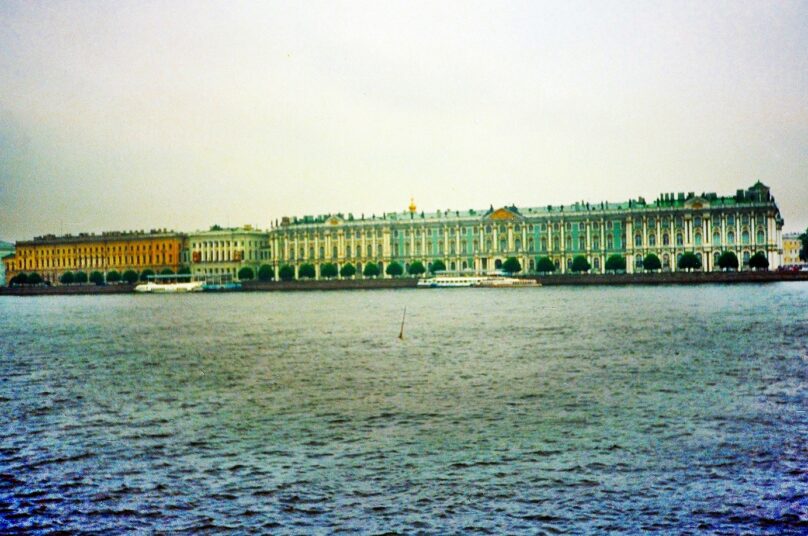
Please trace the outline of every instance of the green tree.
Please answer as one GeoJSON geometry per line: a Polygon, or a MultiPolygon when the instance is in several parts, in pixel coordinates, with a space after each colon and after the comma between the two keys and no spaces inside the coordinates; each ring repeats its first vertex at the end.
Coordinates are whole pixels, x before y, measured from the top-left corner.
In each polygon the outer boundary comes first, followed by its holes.
{"type": "Polygon", "coordinates": [[[104,278],[103,274],[99,271],[94,271],[90,273],[89,277],[89,281],[94,284],[97,285],[103,285],[104,283],[104,278]]]}
{"type": "Polygon", "coordinates": [[[72,272],[68,271],[61,275],[59,279],[60,283],[67,285],[72,284],[75,280],[74,274],[72,272]]]}
{"type": "Polygon", "coordinates": [[[658,256],[653,253],[648,253],[643,259],[643,266],[644,270],[648,271],[661,270],[661,262],[658,256]]]}
{"type": "Polygon", "coordinates": [[[175,275],[174,271],[173,270],[169,268],[164,268],[160,273],[160,275],[175,275]]]}
{"type": "Polygon", "coordinates": [[[315,268],[312,264],[308,263],[303,263],[298,270],[298,276],[301,278],[307,278],[311,279],[315,277],[316,273],[315,268]]]}
{"type": "Polygon", "coordinates": [[[410,275],[417,276],[422,274],[426,272],[424,265],[421,261],[415,261],[408,266],[408,272],[410,275]]]}
{"type": "Polygon", "coordinates": [[[554,272],[556,268],[553,262],[550,258],[546,256],[542,256],[537,259],[536,271],[542,273],[550,273],[554,272]]]}
{"type": "Polygon", "coordinates": [[[253,280],[255,277],[254,271],[250,266],[245,266],[238,270],[237,276],[239,280],[246,281],[253,280]]]}
{"type": "Polygon", "coordinates": [[[349,278],[353,277],[356,273],[356,269],[354,265],[350,263],[347,263],[340,268],[340,276],[345,278],[349,278]]]}
{"type": "Polygon", "coordinates": [[[178,269],[177,274],[180,275],[187,275],[191,274],[191,271],[189,266],[183,265],[178,269]]]}
{"type": "Polygon", "coordinates": [[[130,269],[125,271],[122,276],[123,280],[130,284],[135,284],[138,280],[138,273],[135,271],[130,269]]]}
{"type": "Polygon", "coordinates": [[[10,286],[19,286],[28,284],[28,274],[22,272],[10,279],[10,286]]]}
{"type": "Polygon", "coordinates": [[[519,273],[522,269],[521,265],[519,261],[516,257],[509,257],[502,263],[502,268],[506,273],[510,274],[519,273]]]}
{"type": "Polygon", "coordinates": [[[332,263],[326,263],[321,266],[320,271],[320,275],[325,278],[332,278],[337,277],[338,273],[338,269],[336,265],[332,263]]]}
{"type": "Polygon", "coordinates": [[[402,275],[404,271],[402,265],[396,261],[392,261],[386,268],[386,274],[392,277],[396,277],[402,275]]]}
{"type": "Polygon", "coordinates": [[[121,279],[121,275],[118,271],[114,270],[110,270],[112,271],[107,272],[106,278],[107,282],[112,283],[116,283],[120,281],[121,279]]]}
{"type": "Polygon", "coordinates": [[[293,267],[289,265],[284,265],[279,268],[279,276],[281,280],[286,281],[292,281],[295,277],[295,271],[293,267]]]}
{"type": "Polygon", "coordinates": [[[718,266],[723,270],[737,270],[739,266],[739,261],[735,253],[730,251],[725,251],[719,256],[718,261],[718,266]]]}
{"type": "Polygon", "coordinates": [[[591,268],[591,267],[587,259],[584,255],[576,255],[572,261],[571,270],[576,273],[584,272],[588,272],[591,268]]]}
{"type": "Polygon", "coordinates": [[[804,261],[808,261],[808,228],[805,229],[807,230],[798,237],[801,242],[801,248],[799,254],[800,260],[804,261]]]}
{"type": "Polygon", "coordinates": [[[84,284],[88,282],[88,276],[85,272],[81,271],[77,271],[74,275],[74,282],[77,283],[84,284]]]}
{"type": "Polygon", "coordinates": [[[749,266],[756,270],[767,270],[769,266],[769,262],[764,253],[759,251],[752,256],[749,261],[749,266]]]}
{"type": "Polygon", "coordinates": [[[445,263],[441,260],[436,260],[429,264],[429,271],[434,274],[436,272],[441,271],[445,271],[446,267],[445,263]]]}
{"type": "Polygon", "coordinates": [[[679,257],[678,266],[679,269],[688,271],[700,269],[702,265],[701,262],[694,252],[686,252],[679,257]]]}
{"type": "Polygon", "coordinates": [[[363,277],[375,277],[380,274],[380,270],[377,264],[372,262],[368,262],[363,269],[363,277]]]}
{"type": "Polygon", "coordinates": [[[612,254],[606,259],[605,266],[605,271],[611,271],[615,272],[620,271],[625,271],[626,267],[626,261],[624,257],[618,254],[612,254]]]}
{"type": "Polygon", "coordinates": [[[155,272],[151,269],[146,268],[142,271],[140,275],[140,281],[147,282],[150,275],[151,276],[155,275],[155,272]]]}
{"type": "Polygon", "coordinates": [[[262,264],[259,268],[257,276],[260,281],[271,281],[274,277],[274,272],[273,267],[267,264],[262,264]]]}
{"type": "Polygon", "coordinates": [[[42,283],[43,279],[39,273],[35,272],[31,272],[33,273],[28,274],[27,280],[28,284],[33,285],[37,285],[42,283]]]}

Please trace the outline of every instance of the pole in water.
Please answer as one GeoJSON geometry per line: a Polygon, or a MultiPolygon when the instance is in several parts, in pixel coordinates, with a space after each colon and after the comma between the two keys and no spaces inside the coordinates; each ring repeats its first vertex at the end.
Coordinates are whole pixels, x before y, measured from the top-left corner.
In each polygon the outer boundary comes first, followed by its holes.
{"type": "Polygon", "coordinates": [[[406,315],[406,308],[405,306],[403,313],[400,331],[398,338],[402,340],[403,340],[404,326],[405,319],[406,315]]]}

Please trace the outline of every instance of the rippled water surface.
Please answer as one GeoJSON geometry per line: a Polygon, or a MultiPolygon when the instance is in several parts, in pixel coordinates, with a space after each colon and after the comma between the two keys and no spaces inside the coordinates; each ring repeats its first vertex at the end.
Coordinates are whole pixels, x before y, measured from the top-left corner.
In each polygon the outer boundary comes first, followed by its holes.
{"type": "Polygon", "coordinates": [[[157,296],[0,297],[0,531],[96,530],[106,534],[161,531],[323,534],[338,532],[385,533],[726,533],[795,534],[808,532],[808,284],[637,288],[460,289],[157,296]],[[404,341],[397,339],[403,307],[408,311],[404,341]]]}

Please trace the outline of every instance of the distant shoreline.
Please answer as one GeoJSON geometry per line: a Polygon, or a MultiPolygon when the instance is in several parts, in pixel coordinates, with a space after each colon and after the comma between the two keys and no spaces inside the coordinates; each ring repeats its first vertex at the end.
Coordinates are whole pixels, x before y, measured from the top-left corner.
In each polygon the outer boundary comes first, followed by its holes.
{"type": "MultiPolygon", "coordinates": [[[[562,274],[525,277],[538,280],[543,286],[582,286],[677,285],[767,283],[790,281],[808,281],[808,272],[746,272],[685,272],[622,274],[562,274]]],[[[392,278],[394,279],[318,280],[273,281],[266,282],[254,281],[243,282],[243,289],[239,292],[308,291],[339,290],[362,290],[416,288],[417,278],[392,278]]],[[[19,296],[124,294],[133,293],[135,285],[125,284],[115,284],[99,286],[88,284],[73,285],[22,287],[0,287],[0,295],[19,296]]]]}

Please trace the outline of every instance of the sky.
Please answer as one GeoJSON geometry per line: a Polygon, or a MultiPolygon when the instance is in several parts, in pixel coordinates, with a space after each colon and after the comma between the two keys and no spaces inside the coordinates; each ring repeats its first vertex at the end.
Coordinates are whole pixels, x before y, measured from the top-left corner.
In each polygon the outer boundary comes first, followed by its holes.
{"type": "Polygon", "coordinates": [[[727,196],[760,180],[771,187],[789,232],[808,228],[808,2],[599,2],[390,2],[386,1],[226,2],[49,2],[0,0],[0,240],[22,240],[48,233],[161,228],[190,231],[211,226],[251,224],[265,229],[278,218],[342,212],[367,215],[404,210],[413,196],[419,210],[460,210],[506,205],[529,206],[655,198],[661,192],[716,192],[727,196]]]}

